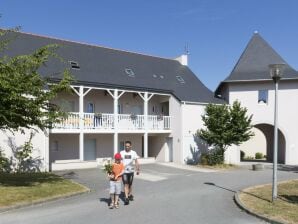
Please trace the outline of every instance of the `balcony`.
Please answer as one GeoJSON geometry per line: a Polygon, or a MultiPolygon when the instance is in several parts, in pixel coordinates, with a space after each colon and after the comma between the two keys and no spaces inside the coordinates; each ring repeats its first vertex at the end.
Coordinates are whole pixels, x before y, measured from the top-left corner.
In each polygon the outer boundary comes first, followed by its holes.
{"type": "MultiPolygon", "coordinates": [[[[116,119],[114,119],[115,115],[106,113],[100,114],[88,113],[84,113],[82,118],[83,122],[82,123],[83,129],[92,130],[115,130],[115,121],[117,121],[117,130],[145,130],[145,115],[118,114],[116,119]]],[[[170,116],[148,115],[147,120],[148,130],[170,130],[171,126],[171,121],[170,116]]],[[[72,129],[80,129],[80,113],[69,113],[69,116],[61,122],[54,125],[54,129],[65,129],[63,130],[72,129]]]]}

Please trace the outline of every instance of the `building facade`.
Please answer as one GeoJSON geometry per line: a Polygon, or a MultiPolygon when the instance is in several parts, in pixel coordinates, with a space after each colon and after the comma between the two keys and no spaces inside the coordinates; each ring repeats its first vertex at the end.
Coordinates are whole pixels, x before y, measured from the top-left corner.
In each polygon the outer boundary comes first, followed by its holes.
{"type": "MultiPolygon", "coordinates": [[[[92,167],[96,166],[104,159],[113,157],[115,153],[123,149],[125,140],[131,141],[133,148],[145,161],[150,159],[158,161],[184,163],[196,160],[201,147],[207,147],[196,139],[195,132],[202,127],[201,116],[204,110],[205,105],[209,103],[222,103],[223,101],[214,97],[213,93],[205,87],[187,66],[187,54],[175,59],[169,59],[118,50],[97,46],[18,32],[12,34],[17,35],[3,53],[9,57],[24,54],[28,54],[41,47],[50,44],[59,44],[57,54],[63,59],[63,63],[53,58],[49,60],[46,66],[40,69],[40,74],[53,82],[60,81],[63,69],[69,69],[74,77],[71,93],[62,93],[50,103],[58,105],[70,115],[45,133],[38,131],[33,138],[34,152],[33,156],[38,159],[43,170],[53,170],[92,167]]],[[[11,154],[13,146],[17,147],[27,140],[31,129],[24,134],[18,133],[13,134],[8,132],[2,131],[0,135],[0,145],[7,155],[11,154]]]]}
{"type": "Polygon", "coordinates": [[[237,147],[238,151],[243,150],[247,156],[254,157],[256,152],[260,152],[266,155],[267,162],[272,162],[273,158],[274,122],[275,85],[270,76],[269,69],[269,65],[283,63],[285,64],[284,74],[279,84],[278,97],[278,162],[282,164],[294,165],[298,165],[298,137],[297,139],[298,130],[297,126],[298,120],[297,116],[298,108],[296,97],[298,97],[298,72],[291,67],[258,33],[255,33],[251,39],[231,73],[225,80],[221,82],[216,91],[215,94],[223,99],[230,104],[237,100],[248,109],[248,114],[253,114],[252,122],[254,127],[253,129],[255,136],[250,140],[237,147]]]}

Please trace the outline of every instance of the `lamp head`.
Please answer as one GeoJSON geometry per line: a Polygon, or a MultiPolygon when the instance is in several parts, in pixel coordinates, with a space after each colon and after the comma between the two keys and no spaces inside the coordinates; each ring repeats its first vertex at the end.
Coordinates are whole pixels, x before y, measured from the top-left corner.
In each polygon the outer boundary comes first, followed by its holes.
{"type": "Polygon", "coordinates": [[[269,65],[270,73],[271,78],[275,81],[273,82],[278,82],[282,77],[283,76],[283,72],[285,64],[283,63],[279,63],[281,64],[271,64],[269,65]]]}

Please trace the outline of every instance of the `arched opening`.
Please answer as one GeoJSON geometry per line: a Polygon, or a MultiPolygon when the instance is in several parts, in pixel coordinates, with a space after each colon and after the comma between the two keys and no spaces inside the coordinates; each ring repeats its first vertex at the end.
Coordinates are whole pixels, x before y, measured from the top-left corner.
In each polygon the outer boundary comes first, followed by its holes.
{"type": "MultiPolygon", "coordinates": [[[[269,162],[273,162],[274,139],[274,126],[269,124],[263,123],[259,124],[256,124],[252,130],[255,134],[250,140],[240,145],[240,150],[242,150],[248,158],[250,158],[254,157],[256,152],[259,152],[266,156],[266,159],[263,161],[269,162]]],[[[278,163],[282,164],[286,164],[285,163],[286,143],[284,135],[281,131],[282,130],[278,130],[278,163]]]]}

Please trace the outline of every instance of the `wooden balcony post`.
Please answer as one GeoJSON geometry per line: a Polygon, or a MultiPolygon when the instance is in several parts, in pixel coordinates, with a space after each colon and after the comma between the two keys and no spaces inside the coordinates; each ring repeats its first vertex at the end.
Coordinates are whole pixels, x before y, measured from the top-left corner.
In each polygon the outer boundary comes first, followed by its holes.
{"type": "Polygon", "coordinates": [[[144,136],[144,158],[148,158],[148,100],[149,102],[148,96],[148,92],[145,92],[144,95],[144,124],[145,131],[144,136]]]}
{"type": "Polygon", "coordinates": [[[114,136],[114,153],[115,155],[118,151],[118,89],[115,89],[114,92],[113,96],[114,102],[114,131],[115,129],[114,136]]]}
{"type": "Polygon", "coordinates": [[[81,86],[79,88],[79,126],[80,130],[79,145],[79,158],[82,162],[84,159],[84,135],[83,131],[84,127],[84,93],[84,88],[85,87],[81,86]]]}

